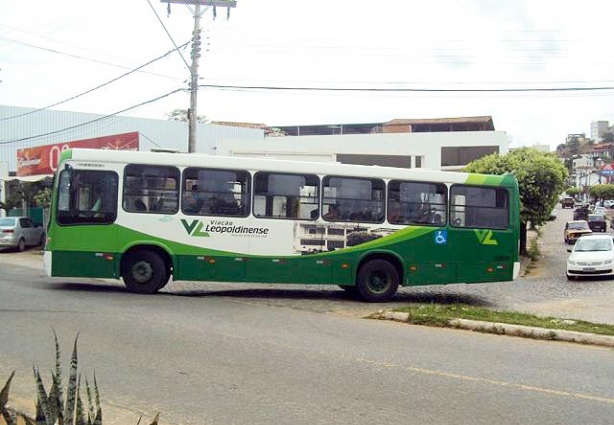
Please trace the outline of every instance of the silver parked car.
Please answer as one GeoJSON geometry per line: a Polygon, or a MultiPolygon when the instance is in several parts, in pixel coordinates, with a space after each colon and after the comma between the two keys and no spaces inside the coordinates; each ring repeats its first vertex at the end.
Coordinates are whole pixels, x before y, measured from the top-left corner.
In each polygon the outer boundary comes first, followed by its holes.
{"type": "Polygon", "coordinates": [[[24,251],[27,246],[31,246],[44,245],[45,241],[45,232],[42,226],[33,222],[29,217],[4,217],[0,219],[0,248],[16,248],[20,251],[24,251]]]}

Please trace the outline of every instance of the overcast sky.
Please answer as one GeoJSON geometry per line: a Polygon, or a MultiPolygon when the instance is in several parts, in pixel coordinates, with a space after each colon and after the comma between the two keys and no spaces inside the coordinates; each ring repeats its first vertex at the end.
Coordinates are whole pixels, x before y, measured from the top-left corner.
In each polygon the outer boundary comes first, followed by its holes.
{"type": "MultiPolygon", "coordinates": [[[[198,114],[211,120],[251,122],[279,125],[361,123],[382,122],[398,118],[436,118],[491,115],[497,130],[507,131],[514,147],[539,143],[557,147],[569,133],[590,133],[591,120],[614,120],[614,90],[533,92],[452,92],[440,90],[614,87],[611,22],[614,11],[614,0],[387,0],[383,2],[360,0],[238,0],[227,21],[226,10],[219,7],[214,21],[212,8],[206,11],[201,20],[203,45],[199,72],[201,85],[233,87],[202,87],[199,92],[198,114]]],[[[110,114],[143,104],[123,115],[164,119],[168,111],[189,106],[188,88],[190,47],[162,56],[190,39],[195,21],[188,6],[172,3],[170,16],[161,0],[0,0],[0,104],[39,108],[50,106],[103,85],[97,89],[51,109],[110,114]],[[139,71],[105,84],[150,62],[139,71]],[[180,91],[149,103],[176,90],[180,91]]]]}

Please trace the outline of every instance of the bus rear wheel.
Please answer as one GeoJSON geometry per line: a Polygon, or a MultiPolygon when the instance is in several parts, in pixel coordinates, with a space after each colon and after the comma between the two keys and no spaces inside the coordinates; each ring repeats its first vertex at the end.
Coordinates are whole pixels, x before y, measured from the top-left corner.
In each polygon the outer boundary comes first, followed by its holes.
{"type": "Polygon", "coordinates": [[[380,259],[375,259],[369,261],[362,266],[359,271],[357,277],[356,288],[361,298],[368,302],[380,302],[387,301],[393,297],[398,288],[400,279],[399,274],[395,266],[386,260],[380,259]]]}
{"type": "Polygon", "coordinates": [[[169,279],[168,270],[164,261],[156,252],[144,250],[146,251],[137,251],[129,254],[124,263],[122,269],[122,278],[127,289],[131,292],[145,294],[151,294],[156,292],[160,289],[165,286],[169,279]]]}

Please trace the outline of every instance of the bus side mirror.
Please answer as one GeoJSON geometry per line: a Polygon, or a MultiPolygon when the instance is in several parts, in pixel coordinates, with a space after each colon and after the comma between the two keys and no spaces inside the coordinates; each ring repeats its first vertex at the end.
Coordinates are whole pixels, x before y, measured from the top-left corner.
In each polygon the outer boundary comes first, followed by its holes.
{"type": "Polygon", "coordinates": [[[69,163],[65,163],[64,168],[64,169],[68,174],[69,177],[68,182],[70,187],[73,187],[73,167],[69,163]]]}

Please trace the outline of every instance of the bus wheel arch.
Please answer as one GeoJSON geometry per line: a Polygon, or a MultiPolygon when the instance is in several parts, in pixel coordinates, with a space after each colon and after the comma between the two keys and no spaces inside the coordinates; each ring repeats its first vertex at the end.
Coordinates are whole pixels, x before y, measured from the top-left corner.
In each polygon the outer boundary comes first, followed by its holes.
{"type": "Polygon", "coordinates": [[[123,254],[120,267],[120,273],[126,287],[131,292],[146,294],[151,294],[156,292],[165,286],[168,282],[172,273],[172,261],[170,255],[163,249],[159,247],[150,245],[139,245],[131,248],[123,254]]]}
{"type": "Polygon", "coordinates": [[[361,260],[356,273],[356,290],[358,294],[364,301],[371,302],[382,302],[390,300],[395,294],[404,277],[402,263],[396,256],[389,254],[373,254],[361,260]]]}

